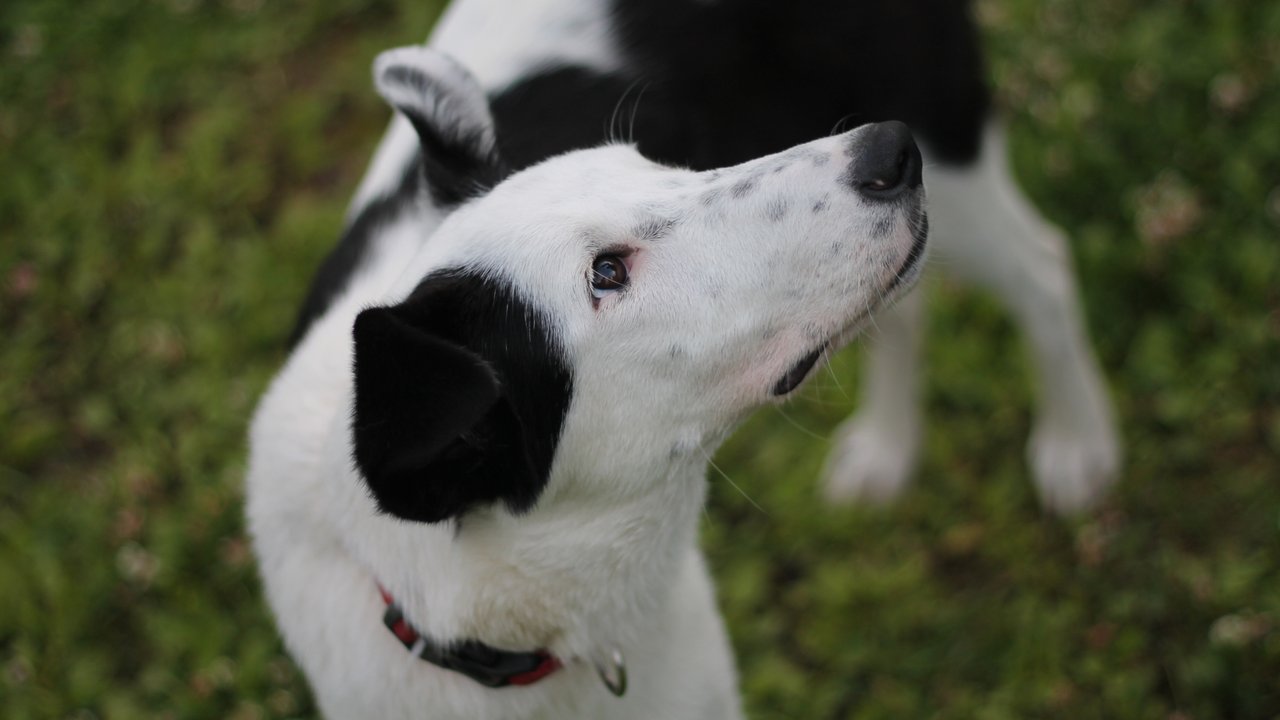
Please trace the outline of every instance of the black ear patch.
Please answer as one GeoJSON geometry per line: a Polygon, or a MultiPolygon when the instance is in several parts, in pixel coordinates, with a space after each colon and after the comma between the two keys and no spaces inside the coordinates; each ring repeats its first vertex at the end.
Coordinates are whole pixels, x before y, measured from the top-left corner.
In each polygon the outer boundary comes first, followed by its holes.
{"type": "Polygon", "coordinates": [[[487,98],[474,78],[459,64],[447,56],[420,46],[385,51],[375,61],[374,80],[380,94],[410,121],[421,142],[421,167],[429,192],[438,206],[451,207],[483,194],[498,184],[509,172],[498,153],[492,116],[487,98]]]}
{"type": "Polygon", "coordinates": [[[532,508],[546,483],[572,390],[571,376],[545,321],[510,288],[495,280],[459,271],[428,276],[403,304],[364,310],[355,321],[355,404],[352,425],[355,461],[381,510],[409,521],[437,522],[463,514],[471,508],[502,501],[515,513],[532,508]]]}

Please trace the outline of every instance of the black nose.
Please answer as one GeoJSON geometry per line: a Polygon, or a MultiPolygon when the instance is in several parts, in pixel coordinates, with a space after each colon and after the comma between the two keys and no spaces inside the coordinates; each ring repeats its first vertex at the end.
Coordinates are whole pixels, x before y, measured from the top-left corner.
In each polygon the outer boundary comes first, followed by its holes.
{"type": "Polygon", "coordinates": [[[921,154],[909,128],[900,121],[889,121],[872,125],[854,136],[852,151],[855,156],[846,174],[854,188],[870,199],[891,200],[912,189],[918,188],[922,182],[922,161],[921,154]]]}

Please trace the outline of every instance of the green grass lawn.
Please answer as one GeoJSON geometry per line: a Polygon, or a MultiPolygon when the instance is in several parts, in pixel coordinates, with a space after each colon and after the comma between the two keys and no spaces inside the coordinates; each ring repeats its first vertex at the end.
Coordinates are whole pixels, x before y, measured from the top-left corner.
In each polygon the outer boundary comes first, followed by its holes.
{"type": "MultiPolygon", "coordinates": [[[[916,486],[889,510],[824,508],[814,483],[831,427],[856,405],[858,351],[847,352],[795,402],[757,414],[716,460],[744,493],[713,472],[704,536],[738,655],[747,709],[758,720],[793,718],[1280,718],[1280,3],[1263,0],[983,0],[979,5],[1020,178],[1047,215],[1070,231],[1096,348],[1109,377],[1128,452],[1122,481],[1103,507],[1067,522],[1039,511],[1022,454],[1033,410],[1020,337],[991,300],[943,281],[931,282],[927,454],[916,486]]],[[[263,602],[241,516],[246,424],[257,397],[284,357],[284,340],[311,273],[337,236],[346,203],[388,116],[367,78],[376,51],[423,38],[438,11],[433,2],[332,0],[269,3],[258,0],[5,1],[0,6],[0,709],[2,717],[291,717],[315,715],[305,682],[285,654],[263,602]]]]}

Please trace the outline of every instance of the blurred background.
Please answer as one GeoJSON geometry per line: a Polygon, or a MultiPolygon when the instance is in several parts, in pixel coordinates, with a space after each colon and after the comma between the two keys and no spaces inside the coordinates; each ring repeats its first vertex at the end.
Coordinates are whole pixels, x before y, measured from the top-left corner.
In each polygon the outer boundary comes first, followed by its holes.
{"type": "MultiPolygon", "coordinates": [[[[855,406],[860,351],[848,350],[792,404],[760,412],[719,454],[712,482],[703,535],[739,660],[746,706],[751,718],[1280,718],[1280,3],[1263,0],[978,0],[994,84],[1011,131],[1013,164],[1029,195],[1070,234],[1094,345],[1110,382],[1127,453],[1121,482],[1097,511],[1066,521],[1041,513],[1023,456],[1033,405],[1019,334],[990,298],[939,279],[929,282],[927,455],[915,484],[899,504],[884,510],[824,507],[815,482],[831,428],[855,406]]],[[[246,424],[258,395],[284,358],[286,337],[312,271],[337,237],[347,202],[390,113],[371,90],[369,63],[378,50],[423,39],[440,9],[429,0],[117,0],[80,3],[6,0],[0,8],[0,714],[7,718],[261,718],[314,716],[309,693],[266,612],[241,516],[246,424]]]]}

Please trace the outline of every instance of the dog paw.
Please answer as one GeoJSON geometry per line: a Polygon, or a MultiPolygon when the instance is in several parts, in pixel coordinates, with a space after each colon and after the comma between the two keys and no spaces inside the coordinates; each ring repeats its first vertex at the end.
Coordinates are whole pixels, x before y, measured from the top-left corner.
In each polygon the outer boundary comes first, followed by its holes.
{"type": "Polygon", "coordinates": [[[1044,428],[1036,430],[1028,446],[1029,460],[1041,502],[1049,510],[1062,515],[1070,514],[1086,510],[1095,504],[1115,480],[1120,462],[1120,453],[1117,440],[1107,429],[1096,429],[1086,432],[1044,428]]]}
{"type": "Polygon", "coordinates": [[[885,504],[895,499],[902,492],[915,468],[918,452],[918,434],[910,431],[893,432],[880,425],[856,417],[837,428],[823,474],[824,495],[832,503],[843,503],[861,501],[877,504],[885,504]]]}

